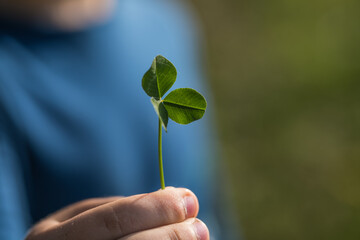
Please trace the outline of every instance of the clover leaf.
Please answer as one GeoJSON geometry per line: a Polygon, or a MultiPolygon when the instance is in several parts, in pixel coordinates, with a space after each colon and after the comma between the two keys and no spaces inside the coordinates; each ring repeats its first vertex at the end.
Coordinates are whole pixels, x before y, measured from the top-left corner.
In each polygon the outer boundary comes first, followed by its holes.
{"type": "Polygon", "coordinates": [[[205,98],[199,93],[193,89],[189,88],[181,88],[171,91],[163,100],[163,97],[176,81],[177,71],[174,65],[164,57],[158,54],[153,61],[149,70],[144,75],[142,79],[142,87],[146,94],[151,97],[151,102],[159,119],[158,144],[161,188],[164,189],[165,185],[163,169],[162,152],[162,126],[167,133],[167,126],[169,118],[180,124],[188,124],[194,121],[202,118],[205,112],[207,104],[205,98]]]}

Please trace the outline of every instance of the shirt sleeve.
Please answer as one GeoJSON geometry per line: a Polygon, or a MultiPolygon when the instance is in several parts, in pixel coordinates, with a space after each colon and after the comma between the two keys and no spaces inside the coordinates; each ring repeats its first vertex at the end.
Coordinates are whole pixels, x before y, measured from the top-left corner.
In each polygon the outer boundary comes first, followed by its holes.
{"type": "Polygon", "coordinates": [[[28,225],[28,216],[29,216],[25,201],[26,201],[23,174],[21,168],[20,159],[15,148],[16,144],[16,135],[8,120],[7,122],[3,104],[0,97],[0,239],[15,240],[24,239],[28,225]]]}
{"type": "Polygon", "coordinates": [[[8,137],[3,130],[3,126],[0,126],[1,131],[0,134],[0,239],[6,239],[10,240],[21,239],[24,237],[26,229],[26,212],[24,211],[22,195],[23,195],[22,180],[19,167],[17,164],[17,158],[14,152],[8,137]]]}

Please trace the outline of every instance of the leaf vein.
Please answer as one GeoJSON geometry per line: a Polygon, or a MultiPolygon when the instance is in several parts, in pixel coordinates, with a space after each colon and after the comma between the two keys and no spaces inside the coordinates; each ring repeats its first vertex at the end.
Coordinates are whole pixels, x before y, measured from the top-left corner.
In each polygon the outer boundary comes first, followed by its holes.
{"type": "Polygon", "coordinates": [[[166,100],[164,100],[162,101],[166,104],[177,105],[188,108],[199,110],[204,110],[205,112],[206,108],[197,107],[181,103],[178,103],[166,100]]]}

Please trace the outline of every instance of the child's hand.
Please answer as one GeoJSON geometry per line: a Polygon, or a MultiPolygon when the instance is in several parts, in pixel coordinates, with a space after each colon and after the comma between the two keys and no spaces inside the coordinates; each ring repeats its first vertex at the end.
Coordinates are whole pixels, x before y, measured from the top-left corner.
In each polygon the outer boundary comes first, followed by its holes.
{"type": "Polygon", "coordinates": [[[118,197],[91,199],[76,203],[60,210],[41,221],[32,228],[25,240],[43,240],[47,239],[58,240],[83,240],[148,240],[158,239],[197,240],[209,240],[209,234],[206,225],[196,218],[199,207],[196,196],[190,191],[186,189],[169,187],[152,193],[138,195],[127,197],[118,197]]]}

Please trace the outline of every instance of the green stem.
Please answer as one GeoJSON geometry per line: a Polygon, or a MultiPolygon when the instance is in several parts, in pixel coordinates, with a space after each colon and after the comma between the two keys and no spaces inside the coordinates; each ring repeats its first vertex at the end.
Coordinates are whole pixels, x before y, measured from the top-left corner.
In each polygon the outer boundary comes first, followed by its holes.
{"type": "Polygon", "coordinates": [[[165,189],[165,187],[164,173],[163,169],[162,152],[162,126],[160,118],[159,120],[159,124],[158,141],[158,148],[159,166],[160,175],[161,187],[163,189],[165,189]]]}

